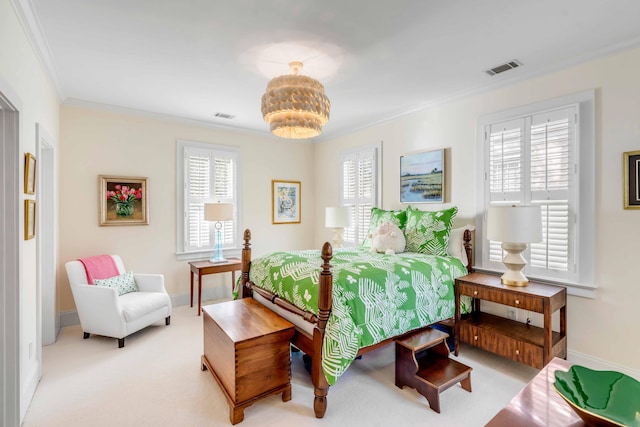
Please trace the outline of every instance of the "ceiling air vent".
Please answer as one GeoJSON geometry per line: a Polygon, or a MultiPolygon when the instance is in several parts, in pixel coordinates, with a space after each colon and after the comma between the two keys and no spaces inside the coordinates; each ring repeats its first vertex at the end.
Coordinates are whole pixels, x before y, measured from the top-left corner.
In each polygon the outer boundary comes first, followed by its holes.
{"type": "Polygon", "coordinates": [[[227,119],[232,119],[236,116],[234,115],[223,113],[218,112],[214,114],[214,117],[218,118],[227,119]]]}
{"type": "Polygon", "coordinates": [[[522,65],[520,62],[514,59],[514,60],[508,62],[497,66],[485,71],[488,75],[493,76],[500,73],[516,68],[522,65]]]}

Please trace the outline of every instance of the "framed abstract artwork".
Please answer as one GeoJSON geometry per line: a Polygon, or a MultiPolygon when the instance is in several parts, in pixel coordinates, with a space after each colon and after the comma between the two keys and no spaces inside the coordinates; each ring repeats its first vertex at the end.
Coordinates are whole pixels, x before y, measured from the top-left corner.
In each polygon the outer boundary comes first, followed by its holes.
{"type": "Polygon", "coordinates": [[[148,187],[148,179],[144,177],[104,176],[99,176],[99,226],[127,225],[149,225],[148,187]]]}
{"type": "Polygon", "coordinates": [[[272,180],[272,224],[288,224],[301,222],[301,181],[286,181],[272,180]]]}
{"type": "Polygon", "coordinates": [[[401,156],[400,161],[400,203],[443,203],[445,191],[445,148],[436,150],[423,152],[401,156]]]}
{"type": "Polygon", "coordinates": [[[36,158],[30,153],[25,153],[24,178],[24,194],[35,194],[36,176],[36,158]]]}
{"type": "Polygon", "coordinates": [[[640,209],[640,151],[632,151],[623,153],[624,183],[624,209],[640,209]]]}

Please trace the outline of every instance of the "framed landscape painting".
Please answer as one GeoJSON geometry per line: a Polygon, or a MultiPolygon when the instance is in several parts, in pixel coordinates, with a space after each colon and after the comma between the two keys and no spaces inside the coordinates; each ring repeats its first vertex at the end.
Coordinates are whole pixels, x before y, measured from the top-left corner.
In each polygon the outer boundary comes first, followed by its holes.
{"type": "Polygon", "coordinates": [[[445,173],[444,169],[445,161],[445,149],[436,150],[423,152],[401,156],[400,161],[400,199],[401,203],[443,203],[445,191],[445,173]]]}
{"type": "Polygon", "coordinates": [[[272,224],[280,224],[301,223],[301,181],[284,181],[272,180],[272,224]]]}
{"type": "Polygon", "coordinates": [[[99,176],[99,226],[126,225],[149,225],[148,186],[147,178],[143,177],[105,176],[99,176]]]}

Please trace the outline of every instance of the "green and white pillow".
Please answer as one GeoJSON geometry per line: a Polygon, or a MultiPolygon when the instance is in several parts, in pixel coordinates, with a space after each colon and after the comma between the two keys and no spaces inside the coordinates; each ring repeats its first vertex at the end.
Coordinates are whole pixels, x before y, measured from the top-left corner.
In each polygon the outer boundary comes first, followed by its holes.
{"type": "Polygon", "coordinates": [[[138,288],[136,284],[134,279],[133,272],[126,272],[124,274],[106,279],[94,279],[94,285],[112,288],[115,288],[120,296],[131,292],[137,292],[138,288]]]}
{"type": "Polygon", "coordinates": [[[407,209],[407,220],[404,232],[407,243],[406,251],[435,255],[446,256],[450,231],[452,227],[453,221],[458,211],[457,207],[453,207],[448,209],[439,211],[423,211],[412,208],[407,209]]]}
{"type": "Polygon", "coordinates": [[[407,214],[406,210],[393,211],[395,210],[388,211],[373,207],[371,211],[370,221],[368,231],[362,244],[362,246],[369,247],[371,246],[371,241],[370,236],[379,225],[385,222],[390,222],[398,226],[402,230],[404,231],[407,218],[407,214]]]}

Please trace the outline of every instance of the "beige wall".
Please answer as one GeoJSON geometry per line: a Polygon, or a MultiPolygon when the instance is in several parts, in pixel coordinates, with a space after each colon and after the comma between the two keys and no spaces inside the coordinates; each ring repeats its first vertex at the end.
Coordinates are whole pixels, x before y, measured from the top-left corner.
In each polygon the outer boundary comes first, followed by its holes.
{"type": "MultiPolygon", "coordinates": [[[[459,207],[458,225],[472,221],[476,213],[476,130],[478,116],[590,89],[596,89],[596,189],[596,283],[598,290],[594,299],[570,296],[568,303],[568,344],[571,357],[587,356],[640,371],[640,331],[637,327],[637,304],[640,299],[640,288],[635,267],[638,258],[637,243],[640,239],[640,211],[623,210],[622,152],[640,149],[640,81],[637,77],[640,70],[640,49],[635,49],[541,77],[423,111],[345,136],[318,144],[315,151],[318,213],[322,207],[338,204],[338,176],[325,176],[322,165],[334,168],[341,150],[383,140],[383,190],[382,207],[388,209],[399,208],[399,157],[410,151],[449,147],[448,202],[459,207]]],[[[316,215],[316,245],[331,237],[323,226],[321,216],[316,215]]],[[[425,205],[424,209],[440,209],[443,205],[425,205]]]]}
{"type": "MultiPolygon", "coordinates": [[[[19,109],[19,137],[20,153],[28,153],[36,154],[36,124],[39,123],[54,139],[58,136],[59,116],[59,101],[54,88],[48,80],[23,31],[19,21],[9,1],[4,0],[0,2],[0,89],[19,109]]],[[[38,327],[38,274],[37,262],[38,238],[22,241],[19,255],[20,263],[20,283],[4,283],[0,286],[18,286],[20,290],[20,380],[22,397],[21,410],[23,416],[40,376],[41,367],[37,359],[38,327]]],[[[19,210],[20,230],[23,230],[23,203],[19,203],[15,208],[19,210]]],[[[17,160],[20,165],[20,176],[23,177],[24,161],[22,156],[17,160]]],[[[38,200],[38,194],[33,195],[23,195],[23,199],[38,200]]],[[[24,188],[22,181],[10,184],[24,188]]]]}
{"type": "MultiPolygon", "coordinates": [[[[254,255],[286,248],[307,249],[313,241],[315,187],[313,171],[313,148],[310,144],[200,126],[176,121],[67,105],[61,111],[60,152],[60,174],[59,185],[61,200],[59,208],[60,241],[58,285],[61,311],[76,310],[64,269],[64,262],[82,257],[106,253],[117,253],[123,258],[126,268],[135,272],[164,273],[167,290],[173,297],[189,294],[189,270],[187,262],[176,260],[176,139],[240,147],[242,217],[240,227],[252,229],[254,255]],[[98,179],[98,175],[148,176],[150,224],[146,226],[98,226],[98,179]],[[271,179],[302,181],[302,224],[271,225],[271,179]]],[[[208,276],[203,279],[204,288],[221,292],[220,297],[230,295],[229,274],[208,276]]]]}

